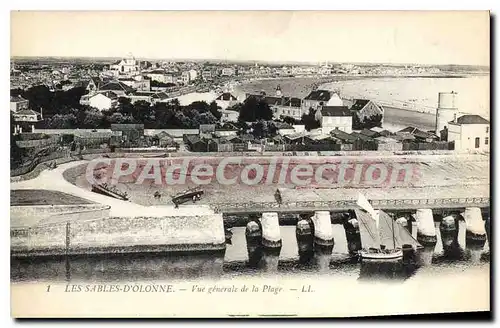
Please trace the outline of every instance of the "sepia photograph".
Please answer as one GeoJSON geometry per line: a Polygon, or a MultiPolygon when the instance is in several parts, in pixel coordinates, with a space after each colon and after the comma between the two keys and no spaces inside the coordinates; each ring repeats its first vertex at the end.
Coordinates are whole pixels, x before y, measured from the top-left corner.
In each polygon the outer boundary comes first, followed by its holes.
{"type": "Polygon", "coordinates": [[[20,10],[10,12],[10,263],[11,317],[18,318],[340,318],[464,313],[490,315],[490,149],[493,136],[490,125],[490,11],[36,11],[20,10]]]}

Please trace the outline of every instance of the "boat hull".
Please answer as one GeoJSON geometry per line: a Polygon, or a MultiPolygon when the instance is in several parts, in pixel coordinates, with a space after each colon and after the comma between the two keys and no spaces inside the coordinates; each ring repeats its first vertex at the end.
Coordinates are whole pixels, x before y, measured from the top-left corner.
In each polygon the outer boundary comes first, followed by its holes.
{"type": "Polygon", "coordinates": [[[363,251],[360,252],[360,256],[361,260],[366,261],[366,260],[371,261],[389,261],[398,260],[403,258],[403,251],[401,250],[397,250],[397,251],[390,253],[371,253],[363,251]]]}

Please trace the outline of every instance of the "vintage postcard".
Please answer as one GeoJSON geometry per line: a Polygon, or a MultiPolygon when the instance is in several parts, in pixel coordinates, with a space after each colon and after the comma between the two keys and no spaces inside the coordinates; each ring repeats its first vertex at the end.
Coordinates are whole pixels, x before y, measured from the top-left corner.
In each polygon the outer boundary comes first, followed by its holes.
{"type": "Polygon", "coordinates": [[[112,317],[116,318],[345,317],[490,311],[490,13],[486,11],[211,11],[11,11],[10,113],[10,205],[11,315],[16,318],[112,317]]]}

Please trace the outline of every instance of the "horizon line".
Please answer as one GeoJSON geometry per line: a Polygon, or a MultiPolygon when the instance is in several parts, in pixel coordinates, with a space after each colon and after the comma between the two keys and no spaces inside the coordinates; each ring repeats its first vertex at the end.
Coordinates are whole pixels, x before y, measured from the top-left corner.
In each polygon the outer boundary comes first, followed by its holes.
{"type": "MultiPolygon", "coordinates": [[[[485,68],[490,68],[490,65],[470,64],[447,64],[425,63],[394,62],[360,62],[338,61],[332,61],[328,60],[322,61],[303,61],[299,60],[277,61],[274,60],[230,59],[200,58],[169,58],[147,57],[133,57],[137,60],[153,60],[157,61],[161,60],[166,61],[207,61],[211,62],[215,61],[224,62],[246,62],[261,63],[284,64],[302,64],[317,65],[326,63],[331,64],[360,64],[383,65],[409,65],[432,66],[469,66],[485,68]]],[[[118,56],[81,56],[63,55],[65,56],[57,55],[18,55],[12,56],[11,54],[10,59],[17,58],[57,58],[64,59],[62,58],[81,59],[119,59],[128,58],[125,56],[120,57],[118,56]]]]}

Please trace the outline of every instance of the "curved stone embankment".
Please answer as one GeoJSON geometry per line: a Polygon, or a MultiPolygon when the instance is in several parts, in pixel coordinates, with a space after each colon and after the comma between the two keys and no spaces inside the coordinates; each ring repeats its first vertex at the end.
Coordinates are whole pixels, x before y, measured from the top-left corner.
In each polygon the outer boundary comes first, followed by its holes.
{"type": "Polygon", "coordinates": [[[190,251],[224,250],[225,242],[222,215],[213,213],[209,206],[182,205],[177,209],[172,206],[144,206],[94,193],[76,186],[64,178],[72,179],[84,169],[86,161],[79,161],[61,165],[55,169],[44,171],[35,179],[11,183],[11,189],[36,189],[60,191],[109,207],[109,217],[91,221],[85,220],[71,220],[69,239],[66,229],[66,224],[56,224],[11,230],[11,254],[16,257],[52,255],[120,253],[190,251]]]}
{"type": "Polygon", "coordinates": [[[68,224],[57,224],[37,227],[30,229],[17,229],[11,231],[11,255],[15,257],[40,256],[88,255],[114,253],[150,253],[159,252],[223,250],[225,246],[225,240],[221,215],[214,214],[194,216],[145,217],[125,218],[113,217],[90,221],[73,221],[68,224]]]}

